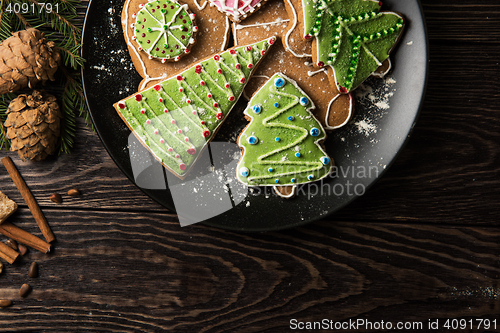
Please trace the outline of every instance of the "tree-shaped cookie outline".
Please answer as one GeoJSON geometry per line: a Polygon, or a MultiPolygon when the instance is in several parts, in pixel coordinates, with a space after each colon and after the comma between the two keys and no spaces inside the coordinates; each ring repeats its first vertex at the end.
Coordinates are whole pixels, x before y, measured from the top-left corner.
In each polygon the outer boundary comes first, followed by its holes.
{"type": "Polygon", "coordinates": [[[190,12],[187,4],[179,4],[178,2],[170,0],[155,0],[147,3],[139,5],[140,10],[131,17],[136,20],[133,24],[134,34],[132,38],[139,44],[138,51],[143,51],[147,54],[149,59],[159,59],[163,64],[167,61],[178,61],[184,54],[188,54],[191,46],[195,43],[195,36],[198,29],[195,22],[195,15],[190,12]]]}

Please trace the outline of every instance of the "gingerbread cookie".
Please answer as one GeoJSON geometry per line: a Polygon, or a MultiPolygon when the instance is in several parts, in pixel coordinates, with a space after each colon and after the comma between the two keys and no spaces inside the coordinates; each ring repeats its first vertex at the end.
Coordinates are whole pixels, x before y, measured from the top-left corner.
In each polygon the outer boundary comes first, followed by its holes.
{"type": "Polygon", "coordinates": [[[166,168],[181,179],[185,177],[203,150],[211,140],[242,93],[247,82],[276,39],[273,37],[250,45],[236,47],[198,62],[186,70],[145,90],[139,92],[113,105],[119,115],[140,141],[166,168]]]}
{"type": "Polygon", "coordinates": [[[149,87],[171,76],[181,72],[194,63],[212,54],[226,50],[229,41],[230,23],[229,19],[221,15],[217,9],[208,5],[208,0],[202,0],[202,4],[195,0],[185,0],[181,3],[174,0],[125,0],[122,15],[122,26],[126,43],[133,63],[139,74],[144,78],[139,85],[139,90],[149,87]]]}
{"type": "Polygon", "coordinates": [[[210,0],[212,5],[216,7],[222,13],[227,15],[233,22],[239,22],[247,17],[261,7],[267,0],[210,0]]]}
{"type": "Polygon", "coordinates": [[[293,80],[280,73],[276,73],[253,96],[244,112],[245,116],[250,122],[240,135],[237,141],[243,153],[236,170],[238,180],[250,186],[261,186],[286,187],[285,192],[277,189],[277,193],[287,197],[293,196],[297,185],[316,181],[326,177],[332,172],[332,161],[320,144],[326,137],[324,129],[311,112],[315,107],[313,102],[293,80]]]}
{"type": "Polygon", "coordinates": [[[139,43],[139,51],[143,51],[147,54],[149,59],[158,59],[163,63],[170,61],[179,61],[181,57],[189,53],[191,47],[195,42],[195,35],[198,30],[195,20],[195,14],[191,13],[187,5],[180,5],[178,2],[169,0],[156,0],[139,6],[140,10],[137,14],[133,14],[132,17],[136,22],[131,24],[135,32],[131,39],[139,43]]]}
{"type": "Polygon", "coordinates": [[[312,40],[312,59],[315,67],[327,69],[330,82],[342,93],[348,93],[358,86],[381,66],[399,40],[404,28],[404,19],[399,13],[380,11],[381,2],[370,0],[302,0],[294,8],[298,15],[298,28],[302,33],[303,39],[312,40]]]}
{"type": "Polygon", "coordinates": [[[245,44],[257,41],[261,36],[272,35],[281,36],[281,45],[274,46],[269,55],[263,62],[252,78],[245,90],[246,95],[250,96],[257,90],[275,73],[279,72],[284,74],[293,80],[299,82],[302,88],[316,103],[315,115],[327,130],[332,130],[341,127],[347,123],[352,115],[354,100],[350,94],[342,95],[335,89],[330,87],[325,69],[318,70],[312,67],[311,52],[311,43],[302,39],[300,31],[294,28],[297,24],[296,17],[288,15],[284,4],[292,6],[292,0],[270,1],[256,13],[241,23],[232,25],[235,44],[245,44]]]}

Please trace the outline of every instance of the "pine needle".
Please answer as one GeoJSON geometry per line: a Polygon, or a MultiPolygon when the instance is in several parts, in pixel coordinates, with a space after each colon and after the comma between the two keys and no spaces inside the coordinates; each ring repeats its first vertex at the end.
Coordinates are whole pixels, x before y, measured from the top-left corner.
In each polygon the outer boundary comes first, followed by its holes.
{"type": "MultiPolygon", "coordinates": [[[[64,116],[61,126],[61,135],[58,153],[70,153],[76,134],[76,116],[84,118],[86,125],[91,126],[90,116],[86,107],[80,72],[86,61],[80,56],[82,28],[81,23],[77,21],[78,14],[84,12],[80,0],[53,0],[45,2],[40,2],[36,0],[0,0],[0,40],[4,40],[12,36],[12,32],[32,27],[37,29],[44,33],[47,40],[55,42],[56,48],[60,53],[64,67],[61,66],[57,74],[58,80],[46,84],[43,88],[56,96],[64,116]]],[[[17,96],[13,94],[6,94],[0,97],[0,150],[4,148],[9,149],[10,141],[6,137],[5,129],[3,125],[7,116],[6,112],[9,102],[17,96]]]]}

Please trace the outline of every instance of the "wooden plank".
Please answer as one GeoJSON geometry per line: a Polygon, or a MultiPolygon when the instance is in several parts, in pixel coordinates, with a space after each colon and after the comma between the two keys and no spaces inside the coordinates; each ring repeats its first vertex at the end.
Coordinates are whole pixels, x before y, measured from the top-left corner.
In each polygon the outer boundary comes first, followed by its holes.
{"type": "MultiPolygon", "coordinates": [[[[338,222],[322,222],[284,232],[252,234],[241,234],[222,231],[201,225],[181,229],[171,215],[158,213],[132,213],[51,210],[46,214],[58,239],[52,254],[44,255],[32,250],[28,259],[11,269],[1,279],[0,298],[12,298],[15,304],[8,310],[0,312],[0,330],[18,327],[48,329],[53,325],[64,331],[82,331],[92,329],[100,331],[149,332],[164,330],[179,332],[286,332],[292,317],[302,321],[364,319],[391,321],[426,321],[431,318],[498,318],[499,309],[498,260],[500,231],[496,228],[454,227],[427,225],[338,222]],[[20,299],[16,294],[21,284],[27,281],[26,272],[31,260],[39,263],[40,278],[29,281],[34,290],[28,298],[20,299]]],[[[20,227],[36,233],[36,228],[25,208],[16,216],[20,227]]]]}

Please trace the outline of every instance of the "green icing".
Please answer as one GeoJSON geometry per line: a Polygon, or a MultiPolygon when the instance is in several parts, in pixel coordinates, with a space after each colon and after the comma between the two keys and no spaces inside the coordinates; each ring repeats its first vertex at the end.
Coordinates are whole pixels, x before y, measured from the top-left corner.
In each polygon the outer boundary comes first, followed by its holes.
{"type": "Polygon", "coordinates": [[[334,70],[335,78],[341,92],[348,92],[357,87],[381,65],[383,61],[389,57],[389,53],[396,43],[403,30],[404,24],[403,18],[398,14],[391,12],[380,12],[379,2],[368,0],[303,0],[304,14],[304,30],[307,39],[313,36],[317,38],[317,57],[318,65],[330,65],[334,70]]]}
{"type": "Polygon", "coordinates": [[[213,136],[242,93],[247,82],[259,62],[276,39],[272,38],[250,45],[238,47],[214,56],[195,65],[178,75],[165,80],[154,86],[131,96],[115,105],[117,110],[141,140],[162,163],[179,176],[184,176],[197,159],[200,153],[213,136]]]}
{"type": "Polygon", "coordinates": [[[315,106],[307,95],[300,89],[294,81],[277,72],[252,98],[247,109],[243,112],[252,120],[239,137],[238,142],[239,146],[243,148],[243,155],[238,164],[236,172],[239,180],[249,185],[294,185],[314,181],[325,177],[331,172],[332,164],[330,159],[320,146],[319,142],[324,140],[326,136],[323,128],[310,111],[315,106]],[[326,163],[321,162],[324,157],[329,158],[326,163]],[[248,176],[244,172],[248,170],[248,176]],[[299,158],[295,155],[299,153],[299,158]]]}
{"type": "Polygon", "coordinates": [[[194,43],[193,34],[198,28],[193,25],[194,14],[189,14],[187,5],[179,5],[177,2],[168,0],[156,0],[143,5],[136,16],[136,21],[134,27],[134,36],[140,46],[151,58],[168,59],[178,59],[176,57],[189,52],[189,45],[194,43]]]}

